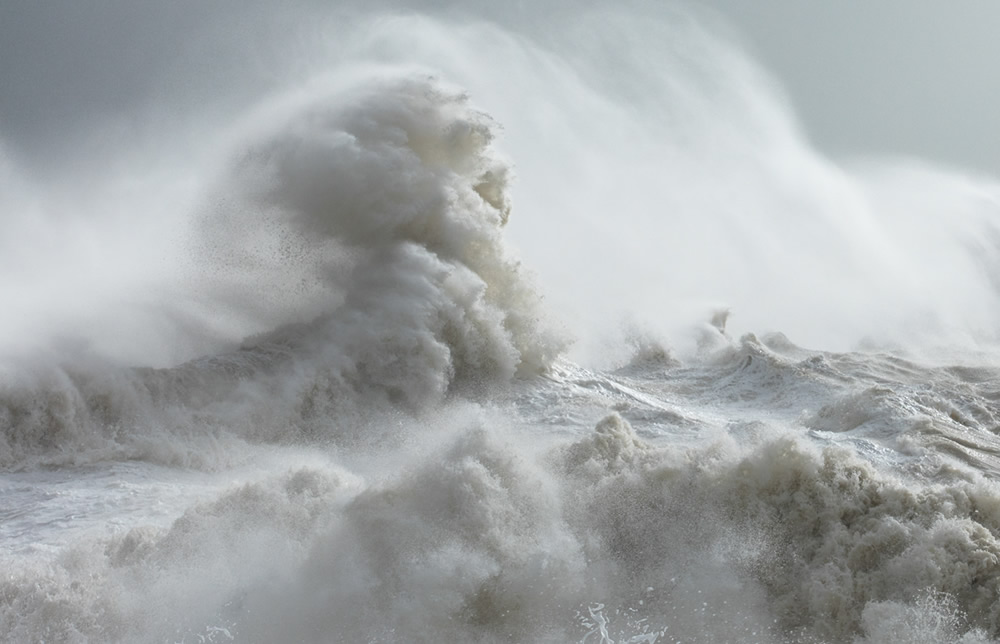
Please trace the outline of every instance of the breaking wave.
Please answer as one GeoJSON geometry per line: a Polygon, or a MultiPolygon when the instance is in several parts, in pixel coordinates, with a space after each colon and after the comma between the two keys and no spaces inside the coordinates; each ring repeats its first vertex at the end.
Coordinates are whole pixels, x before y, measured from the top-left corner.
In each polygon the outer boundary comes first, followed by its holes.
{"type": "Polygon", "coordinates": [[[740,51],[679,10],[638,3],[630,9],[545,13],[538,24],[490,23],[410,15],[315,16],[337,41],[313,47],[308,78],[270,85],[249,104],[236,90],[194,125],[167,127],[154,140],[210,133],[200,145],[160,147],[168,181],[124,155],[90,195],[83,179],[30,177],[0,148],[1,208],[0,287],[18,316],[0,321],[0,640],[94,642],[761,642],[983,642],[1000,637],[1000,420],[997,183],[911,162],[834,163],[811,148],[774,83],[740,51]],[[50,217],[47,207],[90,197],[74,216],[50,217]]]}
{"type": "Polygon", "coordinates": [[[295,435],[327,435],[337,431],[336,417],[401,405],[416,411],[439,403],[455,388],[472,391],[520,375],[539,374],[560,350],[561,340],[539,325],[538,298],[503,245],[502,228],[511,212],[506,190],[510,167],[491,149],[495,124],[471,106],[465,96],[426,76],[383,72],[266,109],[268,128],[232,155],[235,161],[220,183],[227,191],[200,221],[191,251],[220,275],[236,275],[215,285],[230,297],[265,302],[287,320],[310,313],[314,317],[250,337],[238,351],[197,359],[169,369],[117,369],[92,358],[84,364],[22,363],[4,382],[0,410],[4,431],[0,461],[11,465],[39,452],[78,458],[81,449],[109,443],[132,455],[149,452],[142,445],[175,429],[204,434],[219,429],[250,438],[293,440],[295,435]]]}
{"type": "Polygon", "coordinates": [[[915,483],[886,475],[844,448],[813,448],[794,436],[775,436],[747,450],[732,439],[698,450],[655,445],[643,439],[617,414],[600,421],[592,435],[544,449],[479,412],[452,414],[450,436],[382,480],[368,481],[337,467],[303,467],[235,488],[213,501],[190,508],[168,528],[135,528],[107,541],[74,547],[46,573],[9,571],[3,594],[4,636],[13,640],[44,631],[55,641],[277,641],[689,641],[696,642],[981,641],[1000,632],[1000,514],[996,484],[982,480],[944,485],[915,483]],[[69,583],[82,575],[91,580],[84,586],[69,583]]]}

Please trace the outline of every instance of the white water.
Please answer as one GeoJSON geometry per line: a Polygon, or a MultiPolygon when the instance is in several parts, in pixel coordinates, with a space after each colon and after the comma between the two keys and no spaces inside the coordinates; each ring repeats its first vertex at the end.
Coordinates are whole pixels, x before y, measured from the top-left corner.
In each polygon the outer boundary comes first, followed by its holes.
{"type": "Polygon", "coordinates": [[[0,291],[12,312],[0,320],[0,556],[0,639],[16,642],[533,641],[621,642],[988,641],[1000,633],[1000,511],[995,277],[1000,189],[994,182],[914,162],[836,163],[809,146],[779,90],[743,53],[680,12],[631,7],[521,25],[416,15],[310,16],[311,26],[268,64],[282,79],[256,83],[252,68],[197,106],[181,91],[173,120],[151,109],[138,138],[110,136],[86,164],[70,153],[59,168],[43,173],[9,153],[3,156],[0,291]]]}

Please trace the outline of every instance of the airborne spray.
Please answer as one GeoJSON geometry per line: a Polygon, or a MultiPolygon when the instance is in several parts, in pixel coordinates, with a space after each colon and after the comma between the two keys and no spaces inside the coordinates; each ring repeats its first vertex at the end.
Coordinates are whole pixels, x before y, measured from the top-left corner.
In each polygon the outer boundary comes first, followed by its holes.
{"type": "MultiPolygon", "coordinates": [[[[189,37],[174,69],[164,56],[130,81],[160,88],[128,103],[135,120],[117,119],[112,109],[64,111],[73,136],[35,149],[11,139],[0,156],[0,291],[16,312],[0,320],[0,640],[102,642],[978,642],[1000,636],[1000,529],[995,287],[997,183],[912,162],[835,163],[812,149],[775,82],[738,48],[683,11],[639,6],[523,15],[496,10],[491,21],[432,13],[326,13],[301,3],[284,14],[297,31],[262,9],[177,16],[189,37]]],[[[148,52],[177,48],[172,39],[149,38],[148,52]]]]}

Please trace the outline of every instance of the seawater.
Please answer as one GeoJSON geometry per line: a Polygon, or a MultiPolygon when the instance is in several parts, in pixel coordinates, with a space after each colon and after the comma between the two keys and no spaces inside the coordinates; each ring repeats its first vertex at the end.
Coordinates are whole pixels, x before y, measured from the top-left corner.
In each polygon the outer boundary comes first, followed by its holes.
{"type": "Polygon", "coordinates": [[[810,147],[775,83],[747,55],[689,14],[637,7],[580,11],[551,32],[527,24],[408,14],[319,17],[308,65],[252,98],[241,96],[165,126],[154,152],[121,142],[103,169],[42,177],[3,156],[2,291],[9,307],[0,328],[0,640],[19,642],[988,642],[1000,635],[1000,464],[996,273],[1000,187],[993,181],[910,161],[834,162],[810,147]]]}

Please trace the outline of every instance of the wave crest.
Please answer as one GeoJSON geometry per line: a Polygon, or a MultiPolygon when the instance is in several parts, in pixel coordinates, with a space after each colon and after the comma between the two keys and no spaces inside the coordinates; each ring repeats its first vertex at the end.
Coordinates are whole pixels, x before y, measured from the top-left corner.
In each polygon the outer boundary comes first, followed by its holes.
{"type": "Polygon", "coordinates": [[[8,387],[0,401],[5,412],[8,451],[21,453],[58,444],[61,450],[75,450],[74,431],[85,427],[112,442],[129,441],[132,433],[162,432],[164,427],[219,427],[244,437],[276,439],[292,429],[329,433],[332,418],[385,404],[413,410],[435,406],[451,392],[482,393],[488,386],[545,370],[563,344],[539,324],[538,298],[503,244],[502,229],[511,212],[507,191],[511,170],[492,145],[497,125],[463,94],[425,76],[397,72],[333,85],[263,109],[241,131],[245,138],[219,186],[224,194],[202,220],[193,246],[221,296],[207,307],[224,316],[233,308],[255,311],[277,327],[247,339],[238,351],[198,359],[170,369],[139,369],[111,376],[112,366],[90,366],[61,373],[54,387],[72,408],[70,423],[33,423],[30,437],[16,420],[47,385],[8,387]],[[121,409],[112,402],[125,399],[130,403],[121,409]]]}

